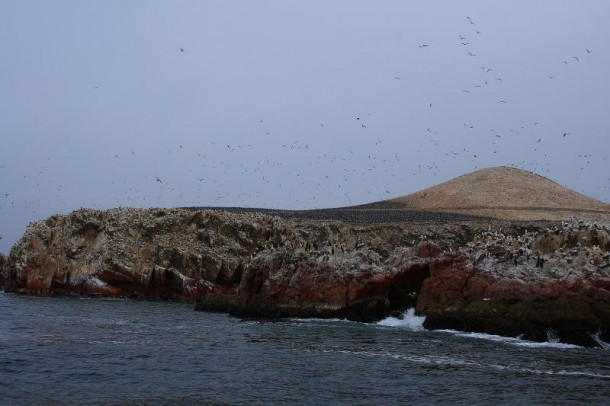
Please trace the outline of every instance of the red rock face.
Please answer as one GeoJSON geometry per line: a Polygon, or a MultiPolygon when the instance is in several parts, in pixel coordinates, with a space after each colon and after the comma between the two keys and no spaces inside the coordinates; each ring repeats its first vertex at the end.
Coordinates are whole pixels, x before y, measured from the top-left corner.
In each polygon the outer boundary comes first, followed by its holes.
{"type": "Polygon", "coordinates": [[[417,305],[417,313],[428,315],[423,326],[433,329],[443,328],[511,336],[521,335],[526,339],[541,341],[547,340],[547,334],[551,331],[563,342],[587,346],[597,345],[591,335],[598,332],[605,342],[610,338],[610,306],[608,284],[610,280],[607,275],[583,272],[578,277],[561,279],[551,278],[539,278],[534,281],[526,282],[522,279],[507,278],[466,264],[459,266],[452,265],[437,270],[433,276],[425,281],[417,305]]]}
{"type": "Polygon", "coordinates": [[[277,317],[343,317],[355,320],[370,321],[377,320],[389,313],[388,288],[391,280],[381,267],[376,267],[361,261],[358,255],[353,255],[350,269],[337,258],[331,258],[332,262],[291,259],[280,261],[263,257],[252,262],[245,272],[237,290],[235,306],[232,310],[233,314],[264,317],[272,316],[277,317]]]}
{"type": "MultiPolygon", "coordinates": [[[[226,227],[220,216],[213,214],[207,216],[185,212],[157,210],[141,211],[129,211],[133,216],[125,215],[124,211],[104,212],[81,210],[64,217],[54,216],[46,221],[33,224],[15,247],[10,263],[2,272],[3,289],[9,292],[46,295],[77,295],[162,300],[189,301],[219,292],[233,292],[235,279],[239,280],[243,265],[239,260],[247,248],[226,239],[214,229],[206,230],[206,224],[213,223],[219,227],[226,227]],[[219,253],[200,241],[202,233],[223,243],[219,253]],[[229,255],[221,255],[223,249],[232,250],[229,255]]],[[[238,224],[232,227],[237,234],[241,231],[238,224]]],[[[252,245],[252,240],[245,243],[252,245]]]]}

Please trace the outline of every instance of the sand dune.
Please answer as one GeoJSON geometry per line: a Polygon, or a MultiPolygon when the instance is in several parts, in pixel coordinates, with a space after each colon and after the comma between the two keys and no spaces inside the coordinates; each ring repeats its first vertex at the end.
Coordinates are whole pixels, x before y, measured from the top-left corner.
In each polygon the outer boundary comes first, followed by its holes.
{"type": "Polygon", "coordinates": [[[509,167],[494,167],[476,171],[409,195],[391,199],[390,202],[403,204],[406,209],[434,211],[491,217],[509,220],[551,220],[564,219],[574,215],[591,217],[602,216],[606,219],[610,214],[610,205],[566,188],[547,178],[527,171],[509,167]]]}

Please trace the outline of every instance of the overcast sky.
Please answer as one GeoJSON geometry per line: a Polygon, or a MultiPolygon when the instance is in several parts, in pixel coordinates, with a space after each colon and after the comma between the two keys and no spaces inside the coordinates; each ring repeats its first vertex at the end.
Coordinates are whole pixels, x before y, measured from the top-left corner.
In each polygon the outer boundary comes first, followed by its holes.
{"type": "Polygon", "coordinates": [[[0,251],[7,253],[29,222],[84,207],[246,206],[301,209],[353,205],[404,195],[486,166],[509,165],[537,172],[571,188],[604,201],[610,201],[610,1],[594,1],[254,1],[86,1],[0,0],[0,251]]]}

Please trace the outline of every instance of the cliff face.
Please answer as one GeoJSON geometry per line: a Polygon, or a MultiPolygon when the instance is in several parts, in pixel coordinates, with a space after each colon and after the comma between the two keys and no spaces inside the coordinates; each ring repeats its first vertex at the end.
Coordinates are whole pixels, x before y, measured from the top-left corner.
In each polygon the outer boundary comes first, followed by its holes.
{"type": "Polygon", "coordinates": [[[423,285],[416,308],[418,312],[427,315],[424,326],[428,328],[448,328],[512,336],[520,335],[527,339],[542,341],[555,337],[562,341],[584,345],[595,345],[596,338],[607,341],[610,335],[610,238],[607,228],[593,225],[565,224],[533,234],[526,233],[516,238],[500,233],[483,232],[462,251],[465,256],[454,258],[452,267],[435,268],[423,285]]]}
{"type": "MultiPolygon", "coordinates": [[[[49,295],[82,295],[194,301],[199,298],[216,294],[229,297],[240,287],[243,274],[265,267],[266,263],[306,267],[322,272],[337,267],[337,271],[373,265],[371,258],[378,262],[388,258],[395,247],[413,245],[419,237],[419,231],[395,226],[352,226],[337,222],[299,221],[253,213],[231,213],[214,211],[122,209],[104,211],[82,209],[65,216],[54,216],[46,220],[30,224],[21,240],[11,250],[8,267],[3,273],[4,291],[49,295]]],[[[442,244],[449,245],[464,233],[459,227],[454,231],[442,230],[443,237],[431,228],[442,244]]]]}
{"type": "Polygon", "coordinates": [[[425,326],[429,328],[451,328],[525,337],[537,340],[547,339],[547,334],[556,335],[563,341],[595,346],[595,337],[610,342],[610,234],[607,227],[574,222],[558,224],[548,228],[502,224],[493,230],[476,223],[395,224],[373,225],[343,223],[338,221],[293,220],[254,213],[233,213],[210,211],[114,209],[106,212],[83,209],[66,216],[54,216],[44,221],[30,224],[22,239],[13,247],[0,279],[5,291],[49,295],[79,295],[193,301],[198,309],[224,311],[243,316],[282,317],[343,317],[353,320],[374,321],[410,307],[427,316],[425,326]]]}

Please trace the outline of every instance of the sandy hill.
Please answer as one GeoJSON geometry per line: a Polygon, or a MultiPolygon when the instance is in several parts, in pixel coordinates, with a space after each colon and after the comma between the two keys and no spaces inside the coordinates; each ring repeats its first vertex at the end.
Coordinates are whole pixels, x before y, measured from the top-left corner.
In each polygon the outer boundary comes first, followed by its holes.
{"type": "Polygon", "coordinates": [[[492,217],[510,220],[552,220],[565,219],[576,215],[588,218],[610,218],[610,205],[564,187],[542,176],[526,171],[509,167],[494,167],[476,171],[412,194],[389,200],[405,205],[405,209],[411,209],[443,212],[492,217]]]}

